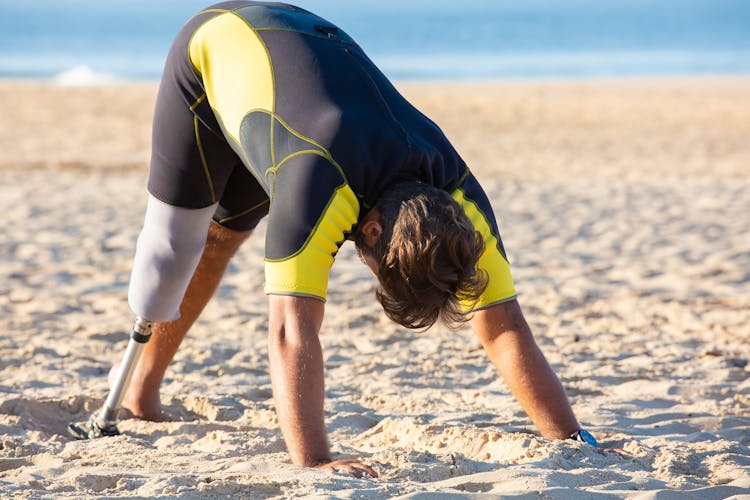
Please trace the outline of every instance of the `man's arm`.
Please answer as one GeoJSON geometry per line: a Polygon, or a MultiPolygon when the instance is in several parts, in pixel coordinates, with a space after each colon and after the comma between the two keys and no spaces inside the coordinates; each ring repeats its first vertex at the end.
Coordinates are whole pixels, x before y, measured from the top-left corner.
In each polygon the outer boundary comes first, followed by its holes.
{"type": "Polygon", "coordinates": [[[324,365],[321,346],[318,336],[324,314],[324,302],[314,298],[277,295],[269,295],[269,358],[275,404],[279,422],[292,462],[299,465],[336,471],[341,470],[361,477],[363,472],[377,477],[376,471],[356,460],[343,460],[331,461],[324,419],[324,365]]]}
{"type": "Polygon", "coordinates": [[[323,412],[324,390],[324,372],[322,352],[318,336],[324,313],[324,303],[317,299],[298,297],[271,295],[269,299],[269,357],[274,397],[280,425],[293,463],[305,466],[313,466],[323,461],[330,460],[323,412]]]}
{"type": "Polygon", "coordinates": [[[544,437],[552,439],[564,439],[580,428],[563,388],[535,341],[517,301],[512,301],[496,304],[474,313],[471,324],[491,360],[508,385],[512,393],[544,437]]]}

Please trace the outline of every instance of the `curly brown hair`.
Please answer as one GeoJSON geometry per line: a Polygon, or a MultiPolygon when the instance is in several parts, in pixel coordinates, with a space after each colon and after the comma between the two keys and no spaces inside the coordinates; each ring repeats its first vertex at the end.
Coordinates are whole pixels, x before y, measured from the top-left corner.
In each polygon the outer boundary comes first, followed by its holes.
{"type": "Polygon", "coordinates": [[[380,213],[380,223],[384,230],[373,249],[365,245],[361,234],[354,237],[359,251],[376,259],[379,285],[376,296],[389,318],[405,327],[413,329],[429,329],[439,318],[448,328],[458,328],[470,318],[462,303],[474,304],[487,286],[487,274],[475,267],[484,249],[484,242],[460,206],[446,191],[415,181],[398,184],[381,196],[375,207],[380,213]]]}

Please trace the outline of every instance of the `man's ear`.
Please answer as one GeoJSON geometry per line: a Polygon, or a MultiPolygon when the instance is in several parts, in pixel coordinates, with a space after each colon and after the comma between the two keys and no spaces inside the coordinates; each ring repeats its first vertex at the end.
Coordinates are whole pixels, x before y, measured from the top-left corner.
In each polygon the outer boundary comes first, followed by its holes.
{"type": "Polygon", "coordinates": [[[364,238],[364,241],[367,246],[371,248],[375,246],[383,232],[383,228],[379,221],[371,219],[364,222],[361,228],[361,232],[364,238]]]}

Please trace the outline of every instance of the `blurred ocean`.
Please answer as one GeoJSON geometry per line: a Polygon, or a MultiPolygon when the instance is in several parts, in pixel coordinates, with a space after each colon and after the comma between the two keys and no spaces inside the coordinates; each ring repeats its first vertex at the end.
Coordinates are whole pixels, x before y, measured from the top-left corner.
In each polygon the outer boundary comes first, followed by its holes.
{"type": "MultiPolygon", "coordinates": [[[[750,0],[480,0],[466,1],[424,0],[301,0],[291,2],[313,11],[335,23],[351,34],[390,77],[400,79],[588,78],[593,77],[661,75],[750,74],[750,0]]],[[[52,79],[64,83],[92,83],[112,81],[158,79],[171,39],[187,18],[211,2],[191,0],[0,0],[0,77],[52,79]]]]}

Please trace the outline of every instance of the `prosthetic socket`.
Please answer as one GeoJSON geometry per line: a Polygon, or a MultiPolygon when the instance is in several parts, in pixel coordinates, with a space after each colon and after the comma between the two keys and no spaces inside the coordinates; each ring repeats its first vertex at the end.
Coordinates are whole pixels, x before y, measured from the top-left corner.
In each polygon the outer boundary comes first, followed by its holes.
{"type": "Polygon", "coordinates": [[[183,297],[204,249],[209,224],[217,206],[215,205],[199,209],[188,209],[171,206],[149,195],[143,228],[138,238],[128,295],[129,305],[138,316],[152,322],[172,321],[179,318],[179,308],[183,297]]]}

